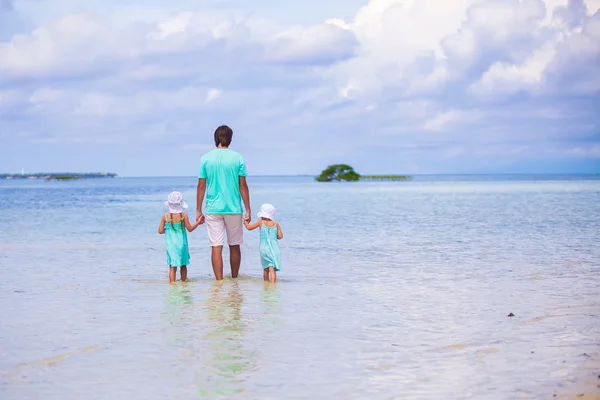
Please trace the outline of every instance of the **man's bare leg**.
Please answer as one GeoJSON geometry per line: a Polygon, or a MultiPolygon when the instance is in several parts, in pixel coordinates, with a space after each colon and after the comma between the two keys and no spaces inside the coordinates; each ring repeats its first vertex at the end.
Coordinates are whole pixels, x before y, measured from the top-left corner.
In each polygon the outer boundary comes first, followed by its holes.
{"type": "Polygon", "coordinates": [[[170,267],[169,270],[169,282],[172,283],[176,282],[176,279],[177,267],[170,267]]]}
{"type": "Polygon", "coordinates": [[[274,268],[275,267],[270,266],[269,269],[269,281],[272,283],[276,283],[276,272],[274,268]]]}
{"type": "Polygon", "coordinates": [[[212,250],[211,258],[213,269],[215,276],[216,281],[223,280],[223,265],[222,252],[223,246],[213,246],[212,250]]]}
{"type": "Polygon", "coordinates": [[[181,266],[180,273],[182,283],[183,282],[187,281],[187,266],[181,266]]]}
{"type": "Polygon", "coordinates": [[[241,262],[241,250],[239,245],[231,245],[229,246],[230,252],[230,262],[232,278],[237,278],[239,273],[241,262]]]}
{"type": "Polygon", "coordinates": [[[268,268],[264,268],[263,271],[263,279],[264,281],[268,281],[269,279],[269,270],[268,268]]]}

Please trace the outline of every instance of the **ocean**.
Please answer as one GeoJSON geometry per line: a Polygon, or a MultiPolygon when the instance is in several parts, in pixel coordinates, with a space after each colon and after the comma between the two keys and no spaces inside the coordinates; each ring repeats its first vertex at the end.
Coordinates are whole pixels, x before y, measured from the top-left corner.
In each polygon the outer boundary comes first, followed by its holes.
{"type": "MultiPolygon", "coordinates": [[[[248,177],[254,219],[262,202],[274,204],[285,237],[281,242],[283,266],[276,285],[263,283],[258,250],[258,231],[245,232],[240,279],[214,282],[205,225],[189,235],[191,259],[188,282],[169,285],[163,236],[156,233],[168,192],[181,190],[195,215],[195,177],[94,179],[76,181],[0,180],[0,352],[0,399],[519,399],[598,398],[600,378],[600,175],[523,175],[419,176],[405,182],[316,183],[312,177],[248,177]]],[[[225,249],[225,276],[230,272],[225,249]]]]}

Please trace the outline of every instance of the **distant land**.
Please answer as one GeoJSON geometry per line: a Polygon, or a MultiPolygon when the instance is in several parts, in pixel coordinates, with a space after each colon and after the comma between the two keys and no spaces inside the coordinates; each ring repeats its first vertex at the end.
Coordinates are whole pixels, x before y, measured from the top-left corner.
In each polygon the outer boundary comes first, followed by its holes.
{"type": "Polygon", "coordinates": [[[333,164],[324,169],[318,177],[314,179],[319,182],[326,182],[339,181],[354,182],[362,180],[373,181],[395,181],[408,180],[412,179],[412,176],[404,175],[362,175],[356,172],[350,165],[344,164],[333,164]]]}
{"type": "Polygon", "coordinates": [[[113,178],[118,175],[115,173],[110,173],[103,172],[99,173],[32,173],[10,174],[0,174],[0,179],[34,179],[57,180],[71,180],[86,179],[109,178],[113,178]]]}

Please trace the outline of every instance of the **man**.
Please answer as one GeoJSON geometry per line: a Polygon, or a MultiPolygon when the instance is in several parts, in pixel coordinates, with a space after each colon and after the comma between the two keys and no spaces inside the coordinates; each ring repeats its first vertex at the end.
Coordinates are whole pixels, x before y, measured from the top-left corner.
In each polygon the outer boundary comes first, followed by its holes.
{"type": "Polygon", "coordinates": [[[237,278],[241,262],[241,251],[240,246],[243,241],[243,220],[250,222],[251,218],[249,191],[246,180],[247,173],[244,159],[240,154],[229,149],[232,140],[233,132],[231,128],[225,125],[217,128],[214,134],[215,144],[217,148],[207,153],[201,158],[198,184],[197,189],[197,205],[196,216],[197,220],[202,217],[202,206],[206,194],[205,217],[209,241],[212,251],[211,260],[216,280],[223,280],[223,264],[222,253],[225,235],[226,234],[230,252],[230,262],[232,278],[237,278]],[[242,218],[242,207],[241,200],[243,200],[246,217],[242,218]]]}

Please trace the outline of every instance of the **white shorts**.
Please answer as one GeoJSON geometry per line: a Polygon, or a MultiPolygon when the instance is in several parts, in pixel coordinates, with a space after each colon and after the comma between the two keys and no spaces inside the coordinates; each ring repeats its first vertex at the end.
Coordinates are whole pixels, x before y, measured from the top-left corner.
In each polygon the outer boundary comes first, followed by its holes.
{"type": "Polygon", "coordinates": [[[243,218],[242,214],[210,214],[205,216],[209,241],[211,247],[224,245],[225,231],[227,235],[227,242],[229,246],[240,245],[243,243],[243,218]]]}

